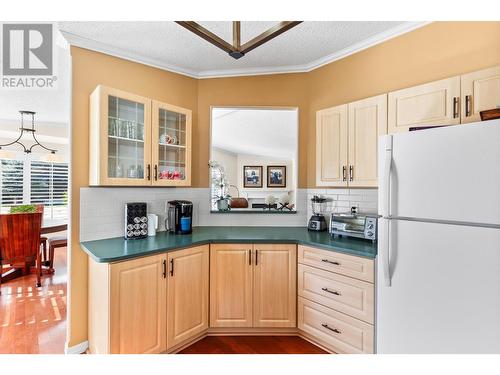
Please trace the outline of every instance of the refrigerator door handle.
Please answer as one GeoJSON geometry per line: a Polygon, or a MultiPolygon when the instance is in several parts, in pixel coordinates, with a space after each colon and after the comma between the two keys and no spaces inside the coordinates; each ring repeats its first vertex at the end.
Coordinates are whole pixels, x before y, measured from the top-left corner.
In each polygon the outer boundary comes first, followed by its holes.
{"type": "Polygon", "coordinates": [[[392,163],[392,135],[384,136],[385,142],[384,164],[383,175],[383,180],[381,186],[384,190],[383,191],[383,199],[381,203],[381,217],[390,217],[390,197],[391,199],[390,190],[390,182],[392,163]]]}
{"type": "Polygon", "coordinates": [[[383,236],[380,237],[383,238],[382,249],[383,252],[382,257],[382,262],[384,281],[384,287],[391,287],[390,261],[391,235],[390,225],[392,220],[384,218],[380,220],[383,224],[382,226],[384,230],[383,236]]]}

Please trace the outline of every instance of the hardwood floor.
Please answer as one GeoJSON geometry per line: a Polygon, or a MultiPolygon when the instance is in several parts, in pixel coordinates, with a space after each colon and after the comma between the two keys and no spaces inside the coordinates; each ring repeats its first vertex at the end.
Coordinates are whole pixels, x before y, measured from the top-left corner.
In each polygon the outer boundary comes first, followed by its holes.
{"type": "Polygon", "coordinates": [[[327,352],[311,343],[297,336],[208,336],[179,352],[179,354],[327,354],[327,352]]]}
{"type": "Polygon", "coordinates": [[[43,286],[36,288],[36,277],[34,273],[2,284],[0,299],[0,353],[18,354],[23,353],[29,354],[42,353],[63,353],[66,334],[67,258],[67,248],[57,248],[55,252],[55,274],[50,275],[43,272],[41,281],[43,286]]]}

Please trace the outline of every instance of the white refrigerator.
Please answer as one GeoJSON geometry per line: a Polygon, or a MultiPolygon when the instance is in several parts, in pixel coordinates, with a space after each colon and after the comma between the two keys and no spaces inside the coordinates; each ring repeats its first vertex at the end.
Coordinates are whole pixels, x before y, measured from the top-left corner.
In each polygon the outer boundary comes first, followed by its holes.
{"type": "Polygon", "coordinates": [[[376,332],[376,353],[500,353],[500,119],[486,122],[424,130],[380,137],[379,149],[379,231],[377,265],[376,332]]]}

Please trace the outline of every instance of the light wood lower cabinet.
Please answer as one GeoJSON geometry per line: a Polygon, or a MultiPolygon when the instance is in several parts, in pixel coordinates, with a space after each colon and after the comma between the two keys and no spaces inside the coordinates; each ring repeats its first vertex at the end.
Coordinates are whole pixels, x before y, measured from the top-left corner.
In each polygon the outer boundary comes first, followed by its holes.
{"type": "Polygon", "coordinates": [[[362,280],[372,283],[374,283],[374,260],[365,258],[307,246],[299,245],[298,248],[298,263],[307,265],[362,280]]]}
{"type": "Polygon", "coordinates": [[[251,327],[253,323],[252,316],[252,287],[253,275],[252,250],[253,248],[251,244],[216,244],[210,246],[210,327],[251,327]]]}
{"type": "Polygon", "coordinates": [[[89,348],[92,353],[104,354],[113,353],[119,354],[152,353],[159,353],[166,350],[166,280],[163,274],[163,270],[166,263],[166,255],[163,254],[115,263],[99,263],[89,260],[89,348]]]}
{"type": "Polygon", "coordinates": [[[254,271],[253,300],[253,327],[296,327],[296,245],[279,245],[254,245],[255,261],[254,271]]]}
{"type": "Polygon", "coordinates": [[[300,264],[298,268],[298,295],[313,301],[334,309],[371,324],[374,324],[374,288],[372,284],[348,277],[300,264]]]}
{"type": "Polygon", "coordinates": [[[298,328],[308,338],[337,353],[373,353],[375,311],[374,260],[311,247],[298,245],[298,328]]]}
{"type": "Polygon", "coordinates": [[[209,250],[207,245],[183,250],[114,263],[98,263],[89,259],[89,347],[92,354],[134,354],[161,353],[195,337],[208,328],[208,294],[209,250]]]}
{"type": "Polygon", "coordinates": [[[232,327],[236,328],[251,327],[295,327],[296,320],[296,245],[262,245],[240,244],[213,244],[210,251],[210,262],[211,266],[210,275],[210,327],[232,327]]]}
{"type": "Polygon", "coordinates": [[[307,334],[311,338],[315,340],[338,353],[359,354],[369,354],[374,352],[374,329],[372,325],[366,323],[306,299],[298,297],[298,328],[307,334]]]}
{"type": "Polygon", "coordinates": [[[167,350],[198,335],[208,328],[209,284],[209,246],[206,245],[168,253],[168,262],[169,268],[167,282],[167,350]]]}

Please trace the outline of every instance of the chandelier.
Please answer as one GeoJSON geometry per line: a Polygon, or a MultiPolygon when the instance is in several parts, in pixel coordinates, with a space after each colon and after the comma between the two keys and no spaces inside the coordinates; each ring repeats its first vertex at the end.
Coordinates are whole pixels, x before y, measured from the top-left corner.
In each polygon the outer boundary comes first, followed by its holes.
{"type": "Polygon", "coordinates": [[[303,21],[283,21],[274,26],[247,42],[241,45],[241,21],[233,21],[233,43],[231,44],[227,42],[215,34],[211,32],[199,24],[193,21],[176,21],[176,23],[192,32],[212,44],[228,53],[233,59],[238,59],[244,56],[245,54],[263,44],[301,23],[303,21]]]}
{"type": "Polygon", "coordinates": [[[18,138],[14,141],[10,143],[0,145],[0,150],[3,147],[12,145],[17,143],[23,147],[25,153],[28,154],[32,153],[32,149],[37,146],[38,146],[48,151],[52,154],[55,154],[57,150],[46,147],[40,143],[37,139],[35,135],[36,129],[35,131],[35,126],[34,117],[37,112],[29,111],[22,110],[18,112],[21,114],[21,129],[20,127],[21,132],[18,138]],[[32,135],[32,137],[35,143],[29,147],[29,148],[22,143],[21,140],[25,132],[32,135]],[[25,114],[27,116],[31,116],[31,127],[25,127],[24,122],[24,118],[25,114]]]}

